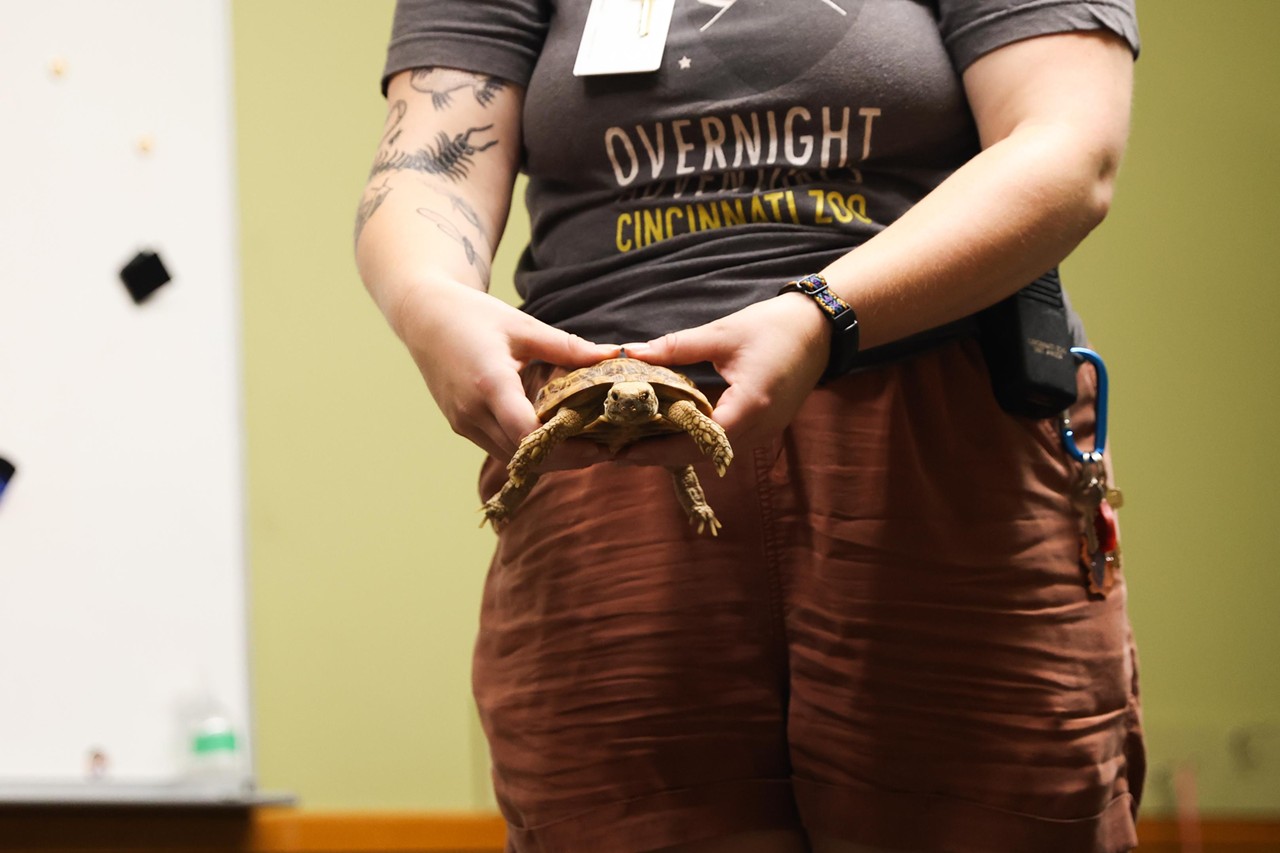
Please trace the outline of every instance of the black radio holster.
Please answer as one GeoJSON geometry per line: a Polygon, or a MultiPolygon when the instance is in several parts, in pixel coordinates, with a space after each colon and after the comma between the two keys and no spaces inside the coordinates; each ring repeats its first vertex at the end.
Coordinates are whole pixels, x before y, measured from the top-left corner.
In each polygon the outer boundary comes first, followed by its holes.
{"type": "Polygon", "coordinates": [[[978,314],[979,336],[994,394],[1000,406],[1009,413],[1034,418],[1043,418],[1057,415],[1074,403],[1077,396],[1075,359],[1070,350],[1073,345],[1058,271],[1055,267],[1023,289],[978,314]]]}

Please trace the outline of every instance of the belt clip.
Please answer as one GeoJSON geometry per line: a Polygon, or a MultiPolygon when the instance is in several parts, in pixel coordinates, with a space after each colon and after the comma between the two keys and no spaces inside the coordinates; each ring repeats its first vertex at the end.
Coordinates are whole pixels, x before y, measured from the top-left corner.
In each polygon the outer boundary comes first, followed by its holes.
{"type": "Polygon", "coordinates": [[[1078,448],[1069,419],[1064,412],[1060,430],[1064,446],[1069,455],[1079,463],[1096,465],[1101,463],[1106,444],[1108,412],[1108,381],[1105,363],[1099,354],[1085,347],[1072,347],[1070,351],[1078,360],[1090,362],[1094,366],[1097,376],[1095,435],[1094,450],[1086,453],[1078,448]]]}

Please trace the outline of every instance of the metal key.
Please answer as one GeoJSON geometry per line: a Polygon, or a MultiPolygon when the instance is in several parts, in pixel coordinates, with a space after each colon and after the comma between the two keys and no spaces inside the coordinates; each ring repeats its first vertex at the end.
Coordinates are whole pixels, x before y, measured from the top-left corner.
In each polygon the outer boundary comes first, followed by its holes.
{"type": "Polygon", "coordinates": [[[1087,551],[1090,557],[1098,553],[1099,545],[1095,523],[1102,501],[1106,498],[1108,491],[1106,473],[1101,457],[1094,454],[1087,454],[1081,465],[1080,473],[1076,485],[1076,507],[1083,517],[1087,551]]]}

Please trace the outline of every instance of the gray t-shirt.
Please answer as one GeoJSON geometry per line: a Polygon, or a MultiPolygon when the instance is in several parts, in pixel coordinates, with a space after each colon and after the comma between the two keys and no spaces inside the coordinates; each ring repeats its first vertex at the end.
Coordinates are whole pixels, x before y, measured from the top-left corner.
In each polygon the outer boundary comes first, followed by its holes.
{"type": "Polygon", "coordinates": [[[601,342],[640,340],[709,321],[776,294],[782,283],[820,269],[886,227],[980,149],[959,75],[977,57],[1001,45],[1040,34],[1106,28],[1139,49],[1133,0],[677,0],[661,68],[652,73],[576,78],[572,73],[590,2],[581,0],[399,0],[382,86],[398,70],[443,65],[499,77],[527,86],[523,128],[532,236],[515,276],[524,309],[539,319],[601,342]]]}

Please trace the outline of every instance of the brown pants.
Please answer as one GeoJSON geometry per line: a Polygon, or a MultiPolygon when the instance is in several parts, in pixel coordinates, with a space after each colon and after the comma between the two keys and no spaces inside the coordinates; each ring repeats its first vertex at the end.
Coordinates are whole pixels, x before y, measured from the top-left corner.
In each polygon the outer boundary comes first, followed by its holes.
{"type": "MultiPolygon", "coordinates": [[[[1080,522],[1068,499],[1074,470],[1052,422],[1011,418],[994,403],[977,344],[966,340],[817,389],[776,445],[741,452],[725,478],[701,472],[709,501],[725,526],[718,538],[696,536],[683,517],[666,470],[613,465],[545,475],[501,538],[485,589],[473,684],[491,746],[497,799],[510,827],[510,850],[555,853],[627,853],[756,829],[801,828],[875,846],[950,853],[1120,851],[1135,847],[1134,816],[1144,770],[1135,663],[1122,576],[1105,597],[1090,596],[1078,558],[1080,522]]],[[[1081,447],[1091,447],[1093,376],[1086,367],[1073,423],[1081,447]]],[[[505,472],[491,460],[482,472],[482,493],[496,492],[505,472]]]]}

